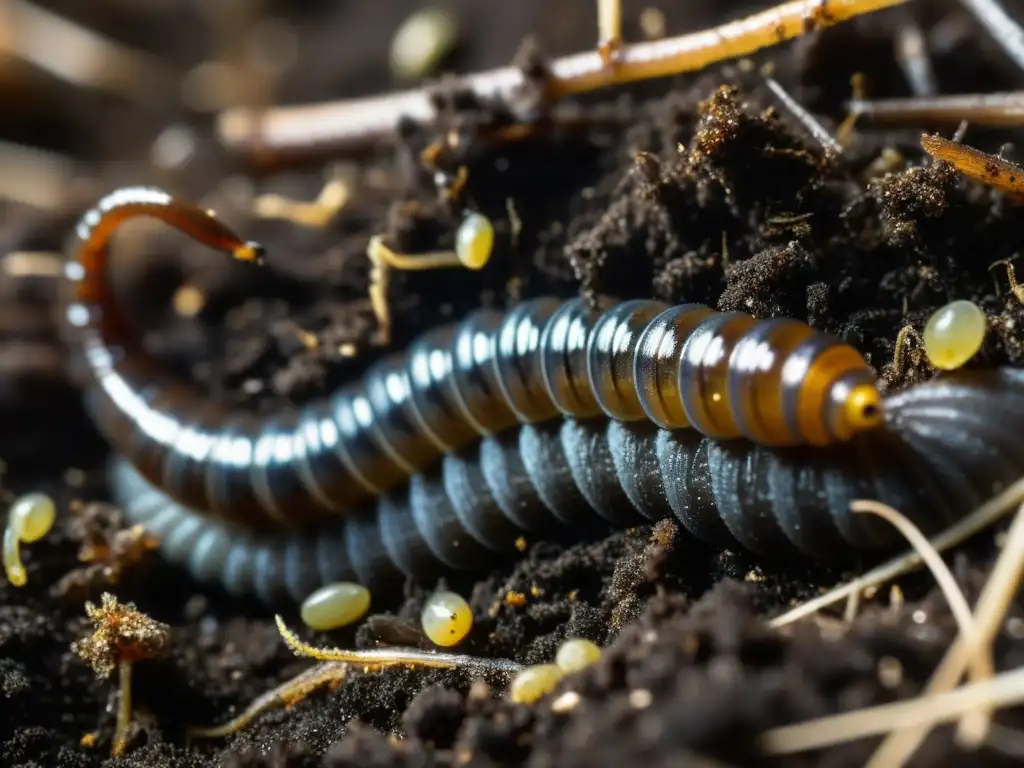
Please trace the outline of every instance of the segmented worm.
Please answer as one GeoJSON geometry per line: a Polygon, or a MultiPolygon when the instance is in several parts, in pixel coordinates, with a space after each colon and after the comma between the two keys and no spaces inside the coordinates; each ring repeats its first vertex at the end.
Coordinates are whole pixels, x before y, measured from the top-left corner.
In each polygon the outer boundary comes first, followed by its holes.
{"type": "Polygon", "coordinates": [[[406,488],[379,497],[373,510],[302,531],[260,532],[203,517],[176,503],[143,479],[126,461],[118,460],[112,474],[114,496],[134,523],[142,523],[162,542],[163,554],[204,581],[221,583],[235,594],[254,594],[268,603],[300,601],[320,584],[352,579],[379,589],[397,575],[428,579],[447,569],[487,568],[498,552],[515,553],[515,539],[524,532],[580,531],[633,525],[674,515],[691,534],[718,548],[749,551],[777,562],[797,555],[836,560],[899,543],[892,529],[872,516],[850,513],[851,499],[876,498],[902,511],[929,534],[948,525],[1024,474],[1024,371],[999,369],[985,372],[958,372],[885,398],[885,426],[844,443],[821,448],[770,448],[743,441],[719,441],[690,430],[662,430],[649,423],[568,419],[509,430],[447,455],[433,472],[415,475],[406,488]]]}
{"type": "Polygon", "coordinates": [[[828,445],[882,424],[881,398],[868,365],[853,347],[797,321],[718,312],[697,303],[673,307],[657,301],[605,302],[592,311],[580,300],[534,299],[505,314],[480,309],[461,322],[425,333],[405,353],[391,355],[373,365],[362,379],[316,403],[268,418],[216,406],[198,391],[164,375],[158,362],[144,353],[114,301],[108,281],[108,243],[120,223],[134,216],[154,216],[205,244],[243,260],[259,261],[260,246],[242,241],[211,214],[157,189],[125,188],[108,195],[78,224],[81,246],[67,273],[74,293],[65,317],[79,333],[92,378],[86,399],[95,423],[108,442],[131,462],[140,475],[180,504],[224,520],[256,528],[295,526],[344,513],[354,505],[397,488],[447,454],[520,424],[540,424],[566,417],[577,421],[603,415],[621,422],[647,422],[667,430],[682,429],[716,439],[744,437],[760,445],[828,445]]]}

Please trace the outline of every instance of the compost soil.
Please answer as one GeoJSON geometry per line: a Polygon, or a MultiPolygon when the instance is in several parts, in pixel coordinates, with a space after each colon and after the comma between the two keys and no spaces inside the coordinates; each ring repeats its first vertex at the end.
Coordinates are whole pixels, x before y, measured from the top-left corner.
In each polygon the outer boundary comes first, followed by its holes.
{"type": "MultiPolygon", "coordinates": [[[[1015,257],[1024,240],[1019,214],[995,193],[923,158],[919,132],[956,126],[886,128],[861,121],[843,153],[831,156],[767,88],[760,66],[771,61],[775,79],[834,134],[855,72],[864,73],[872,97],[909,95],[894,39],[910,23],[924,30],[930,64],[944,93],[1014,89],[1021,76],[953,2],[914,2],[757,55],[691,75],[592,94],[574,104],[572,116],[514,140],[475,140],[436,173],[418,158],[444,131],[406,126],[389,143],[348,163],[352,200],[324,230],[249,215],[254,190],[314,199],[324,181],[323,163],[257,172],[218,146],[210,117],[186,111],[176,89],[144,106],[22,71],[8,76],[0,118],[2,138],[59,151],[81,162],[83,179],[55,211],[5,203],[0,235],[5,252],[66,247],[75,219],[100,192],[125,183],[158,183],[214,207],[231,225],[268,246],[264,269],[229,264],[160,226],[129,226],[117,246],[119,291],[150,351],[222,402],[259,409],[306,401],[357,375],[386,350],[402,348],[419,331],[483,305],[503,308],[529,296],[609,293],[798,318],[853,342],[892,388],[932,376],[913,335],[894,366],[896,335],[954,298],[974,299],[989,317],[990,334],[974,365],[1020,364],[1022,308],[996,261],[1015,257]],[[413,252],[448,246],[465,205],[495,221],[497,247],[486,270],[395,274],[388,294],[394,327],[390,347],[374,344],[375,322],[367,300],[366,240],[380,232],[395,249],[413,252]],[[154,139],[167,129],[191,129],[194,141],[179,162],[152,164],[154,139]],[[466,185],[451,203],[443,193],[458,164],[468,170],[466,185]],[[202,300],[182,313],[182,285],[202,300]]],[[[707,551],[667,522],[578,543],[531,542],[519,563],[446,582],[470,596],[477,622],[462,651],[530,663],[550,661],[561,639],[582,635],[607,647],[602,659],[535,706],[513,705],[501,696],[501,681],[482,681],[460,672],[408,670],[353,675],[344,685],[266,714],[225,740],[188,743],[183,729],[225,721],[260,694],[310,665],[284,649],[268,611],[192,581],[151,552],[125,565],[112,585],[101,564],[79,562],[83,540],[101,554],[119,526],[118,511],[106,505],[105,448],[88,424],[54,324],[54,281],[5,276],[0,314],[3,492],[48,491],[64,513],[50,537],[27,548],[28,586],[0,585],[0,764],[7,766],[339,766],[812,765],[861,765],[877,743],[873,738],[787,758],[758,758],[755,738],[766,728],[917,695],[955,634],[955,624],[928,577],[916,574],[867,602],[848,626],[831,614],[782,633],[767,630],[762,619],[836,582],[845,574],[802,567],[773,571],[739,554],[707,551]],[[125,758],[110,759],[115,683],[99,678],[69,648],[91,629],[82,605],[107,589],[172,628],[170,656],[137,664],[133,690],[138,732],[125,758]]],[[[374,93],[399,86],[386,66],[390,36],[415,3],[266,3],[265,13],[290,21],[300,42],[293,63],[273,89],[274,101],[303,102],[374,93]]],[[[453,2],[462,24],[459,44],[443,65],[460,72],[577,50],[594,44],[594,9],[588,1],[453,2]]],[[[195,4],[53,2],[46,5],[185,71],[218,52],[219,39],[195,4]]],[[[399,595],[374,595],[373,615],[359,630],[301,634],[318,644],[367,647],[412,626],[431,584],[418,584],[399,595]]],[[[954,748],[949,728],[937,729],[915,756],[914,765],[1012,764],[1020,711],[1003,714],[993,744],[970,754],[954,748]]],[[[763,7],[765,3],[659,3],[670,33],[696,29],[763,7]]],[[[955,554],[953,570],[973,601],[998,550],[995,530],[955,554]]],[[[998,668],[1018,667],[1024,657],[1024,624],[1018,603],[995,650],[998,668]]],[[[503,107],[456,97],[447,116],[451,126],[502,120],[503,107]]],[[[994,152],[1020,132],[970,130],[971,143],[994,152]]],[[[626,36],[639,40],[642,3],[625,2],[626,36]]]]}

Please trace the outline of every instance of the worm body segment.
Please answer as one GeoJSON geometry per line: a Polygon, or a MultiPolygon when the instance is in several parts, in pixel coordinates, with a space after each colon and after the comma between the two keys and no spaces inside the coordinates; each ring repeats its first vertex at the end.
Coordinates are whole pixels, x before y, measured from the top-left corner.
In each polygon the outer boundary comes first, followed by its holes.
{"type": "MultiPolygon", "coordinates": [[[[158,362],[143,352],[116,304],[108,282],[108,243],[120,223],[135,216],[154,216],[201,242],[241,260],[259,261],[260,246],[240,239],[210,213],[156,189],[125,188],[106,196],[78,224],[80,247],[67,272],[73,296],[66,312],[68,323],[82,335],[80,343],[93,378],[86,399],[95,422],[110,444],[130,461],[142,477],[183,506],[253,528],[292,527],[343,514],[368,498],[394,490],[437,463],[440,456],[515,426],[604,415],[621,422],[650,422],[667,429],[685,429],[714,438],[744,437],[761,445],[824,445],[845,441],[882,423],[881,399],[869,367],[853,347],[799,322],[720,312],[695,304],[673,307],[654,301],[609,302],[591,310],[580,300],[532,299],[503,314],[482,308],[457,324],[425,333],[406,350],[377,361],[362,378],[313,404],[266,417],[219,407],[198,391],[166,376],[158,362]]],[[[463,507],[459,519],[473,516],[463,507]]]]}
{"type": "Polygon", "coordinates": [[[850,501],[862,498],[877,499],[903,512],[926,532],[941,530],[1024,474],[1024,372],[1002,369],[983,372],[960,371],[885,398],[886,425],[844,443],[821,448],[760,446],[747,441],[709,439],[692,430],[663,430],[646,421],[624,422],[598,418],[527,425],[487,437],[467,449],[446,454],[437,469],[413,476],[407,487],[381,496],[374,505],[347,519],[325,521],[312,529],[264,533],[203,517],[168,498],[121,459],[113,467],[114,496],[133,523],[141,523],[162,542],[164,554],[202,580],[221,583],[236,594],[255,594],[269,603],[300,601],[321,584],[354,579],[365,585],[390,584],[407,576],[427,580],[447,571],[490,567],[499,553],[516,554],[515,539],[524,532],[568,532],[572,536],[674,516],[690,534],[717,548],[748,551],[775,562],[801,555],[823,561],[852,560],[856,553],[884,549],[899,542],[892,529],[874,518],[850,513],[850,501]]]}

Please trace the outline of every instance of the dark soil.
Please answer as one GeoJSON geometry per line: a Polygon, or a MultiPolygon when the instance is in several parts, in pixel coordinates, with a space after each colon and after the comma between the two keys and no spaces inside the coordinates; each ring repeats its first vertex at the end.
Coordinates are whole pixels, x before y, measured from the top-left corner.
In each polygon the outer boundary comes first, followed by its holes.
{"type": "MultiPolygon", "coordinates": [[[[202,200],[269,251],[269,267],[258,271],[226,263],[159,227],[138,226],[118,244],[122,293],[151,349],[222,401],[262,408],[285,399],[301,403],[354,376],[381,354],[366,296],[366,242],[376,232],[409,252],[450,244],[462,205],[470,204],[496,221],[497,245],[491,264],[479,273],[452,271],[395,275],[390,292],[396,350],[421,330],[483,304],[502,307],[533,295],[606,292],[798,318],[850,340],[893,387],[932,375],[913,340],[898,371],[892,367],[896,334],[954,298],[972,298],[986,310],[992,332],[974,365],[1021,364],[1024,309],[992,262],[1014,257],[1024,244],[1019,215],[997,195],[923,159],[919,132],[956,126],[858,127],[848,151],[832,160],[765,87],[758,69],[730,64],[693,75],[590,95],[577,103],[574,124],[507,143],[476,141],[462,158],[469,179],[457,205],[448,204],[417,159],[438,129],[407,128],[392,145],[353,160],[358,181],[351,204],[323,231],[249,217],[247,188],[313,199],[323,183],[318,165],[257,176],[217,144],[210,116],[189,112],[173,89],[147,106],[90,91],[4,64],[1,138],[55,150],[82,162],[81,177],[49,211],[4,201],[0,238],[5,250],[60,250],[94,196],[121,183],[157,183],[202,200]],[[154,139],[170,125],[192,129],[195,149],[186,162],[158,169],[149,160],[154,139]],[[186,282],[205,297],[198,316],[176,315],[171,297],[186,282]],[[903,156],[884,179],[873,167],[886,147],[903,156]]],[[[560,684],[582,698],[572,711],[514,705],[464,674],[410,671],[355,675],[345,686],[262,716],[227,741],[187,744],[183,727],[223,721],[264,691],[309,666],[286,651],[266,611],[197,585],[150,554],[109,587],[95,568],[69,582],[85,532],[102,538],[118,527],[115,509],[78,505],[44,541],[27,548],[28,587],[0,586],[0,764],[7,766],[209,766],[655,765],[702,764],[698,756],[737,765],[860,765],[877,739],[778,760],[756,758],[755,739],[765,728],[917,695],[956,632],[947,608],[924,574],[903,580],[900,600],[871,600],[851,626],[823,618],[782,634],[766,630],[762,618],[835,582],[842,573],[771,573],[739,556],[704,551],[667,523],[568,548],[538,542],[514,568],[451,583],[472,597],[477,620],[465,652],[542,663],[566,636],[585,636],[609,647],[598,665],[560,684]],[[70,652],[71,642],[89,631],[82,604],[107,588],[173,629],[170,657],[137,665],[134,693],[140,732],[126,758],[110,760],[113,688],[70,652]],[[509,591],[525,594],[525,604],[503,601],[509,591]]],[[[6,276],[0,286],[0,454],[7,463],[3,493],[52,492],[61,508],[106,498],[105,449],[85,419],[54,328],[54,283],[6,276]]],[[[896,32],[909,21],[922,25],[940,89],[949,93],[1012,90],[1022,77],[951,0],[889,11],[768,51],[754,63],[774,62],[776,79],[831,131],[841,122],[851,74],[864,72],[872,97],[907,95],[910,87],[894,55],[896,32]]],[[[292,24],[301,45],[273,96],[281,104],[374,93],[395,87],[386,64],[391,33],[415,3],[277,3],[265,11],[292,24]]],[[[530,33],[547,54],[575,51],[594,44],[594,9],[589,1],[454,2],[465,31],[446,68],[462,72],[508,63],[530,33]]],[[[196,2],[59,2],[46,5],[186,71],[224,50],[196,2]]],[[[993,745],[968,755],[954,748],[949,728],[938,729],[917,754],[915,765],[1020,764],[1020,710],[1003,713],[993,745]]],[[[417,613],[430,583],[374,600],[378,616],[357,631],[305,636],[319,643],[368,647],[417,613]]],[[[662,3],[669,33],[696,29],[765,7],[765,2],[700,2],[662,3]]],[[[988,533],[953,559],[970,601],[978,594],[997,548],[988,533]]],[[[1011,669],[1024,661],[1023,613],[1018,603],[997,648],[997,667],[1011,669]]],[[[970,129],[969,143],[995,152],[1020,131],[970,129]]],[[[457,118],[493,119],[495,107],[458,100],[457,118]]],[[[625,2],[626,36],[638,40],[641,2],[625,2]]],[[[1006,3],[1023,20],[1024,3],[1006,3]]]]}

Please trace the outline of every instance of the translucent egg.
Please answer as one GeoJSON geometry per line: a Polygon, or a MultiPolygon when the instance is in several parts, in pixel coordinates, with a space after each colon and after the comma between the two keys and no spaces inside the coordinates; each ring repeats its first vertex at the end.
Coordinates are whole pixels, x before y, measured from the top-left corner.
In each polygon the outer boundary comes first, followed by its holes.
{"type": "Polygon", "coordinates": [[[454,646],[463,640],[472,628],[473,616],[470,606],[461,596],[452,592],[442,591],[434,594],[426,601],[421,616],[421,623],[423,631],[434,644],[444,647],[454,646]]]}
{"type": "Polygon", "coordinates": [[[463,220],[456,233],[455,250],[460,262],[466,267],[473,270],[480,270],[487,264],[493,248],[494,238],[493,226],[489,218],[478,213],[469,213],[463,220]]]}
{"type": "Polygon", "coordinates": [[[370,591],[358,584],[350,582],[339,582],[326,585],[311,593],[301,605],[300,614],[304,623],[313,629],[324,631],[339,628],[358,621],[369,610],[371,599],[370,591]]]}
{"type": "Polygon", "coordinates": [[[427,7],[413,13],[397,30],[392,41],[390,60],[392,70],[397,76],[407,79],[419,78],[430,74],[458,42],[458,24],[454,16],[445,9],[438,7],[427,7]]]}
{"type": "Polygon", "coordinates": [[[975,303],[965,300],[957,300],[937,310],[927,322],[923,335],[924,351],[930,363],[935,367],[942,370],[953,370],[962,366],[974,356],[982,346],[986,330],[986,320],[983,311],[975,303]]]}
{"type": "Polygon", "coordinates": [[[555,663],[564,673],[569,674],[577,672],[596,662],[601,657],[601,650],[599,646],[588,640],[580,638],[573,638],[563,643],[559,648],[556,654],[555,663]]]}
{"type": "Polygon", "coordinates": [[[525,668],[516,675],[509,686],[509,697],[513,702],[526,704],[535,702],[552,691],[565,674],[556,664],[542,664],[525,668]]]}

